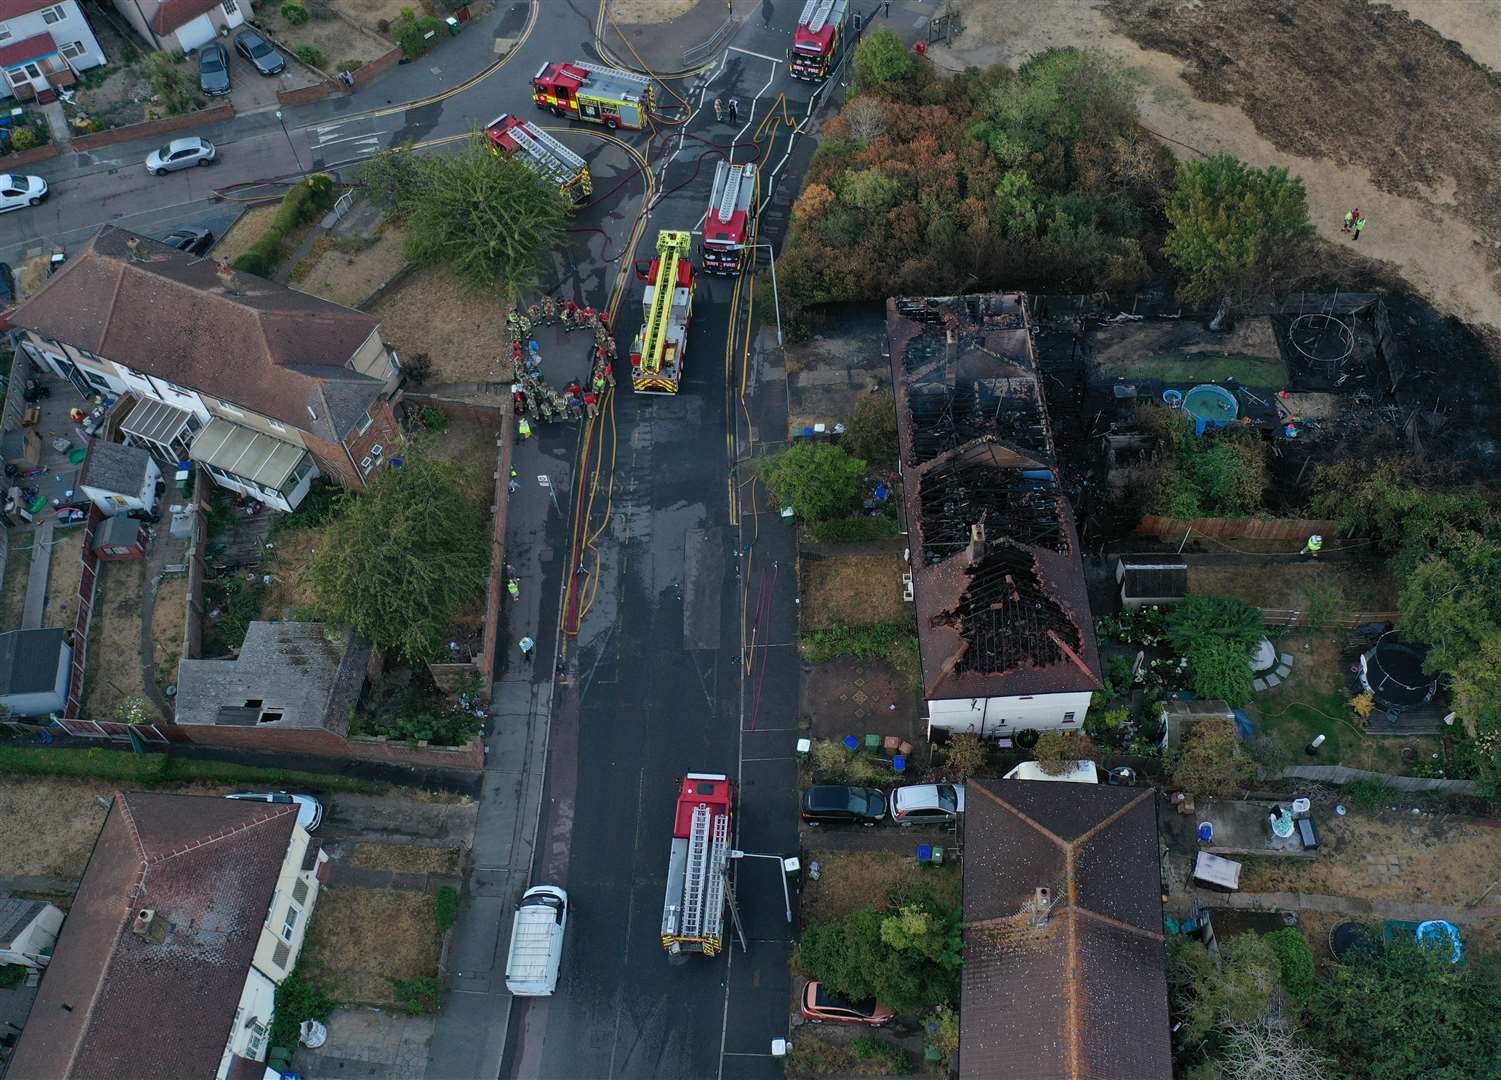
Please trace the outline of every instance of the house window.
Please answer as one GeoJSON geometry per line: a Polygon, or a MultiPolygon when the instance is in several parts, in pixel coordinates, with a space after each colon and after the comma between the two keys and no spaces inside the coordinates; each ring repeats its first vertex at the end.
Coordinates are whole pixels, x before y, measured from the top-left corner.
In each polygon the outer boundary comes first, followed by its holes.
{"type": "Polygon", "coordinates": [[[13,85],[18,86],[41,77],[41,72],[39,66],[33,63],[28,63],[15,68],[9,69],[7,73],[13,85]]]}
{"type": "Polygon", "coordinates": [[[62,5],[58,5],[47,8],[44,8],[41,12],[44,22],[49,25],[55,24],[62,21],[66,18],[66,14],[62,5]]]}
{"type": "Polygon", "coordinates": [[[373,420],[368,413],[361,417],[356,426],[356,435],[362,435],[368,431],[373,424],[373,420]]]}
{"type": "Polygon", "coordinates": [[[59,50],[62,56],[69,60],[73,60],[83,56],[87,51],[84,45],[80,42],[68,42],[61,46],[59,50]]]}
{"type": "Polygon", "coordinates": [[[242,411],[225,402],[219,402],[220,411],[230,416],[237,417],[241,417],[244,415],[242,411]]]}
{"type": "Polygon", "coordinates": [[[221,6],[226,16],[233,16],[238,10],[236,0],[223,0],[221,6]]]}
{"type": "Polygon", "coordinates": [[[267,422],[272,430],[279,431],[286,431],[285,426],[281,423],[275,420],[268,418],[267,422]]]}
{"type": "Polygon", "coordinates": [[[112,391],[109,381],[102,375],[95,371],[83,371],[89,382],[101,389],[108,391],[112,391]]]}
{"type": "Polygon", "coordinates": [[[282,939],[288,943],[292,942],[301,912],[297,907],[289,905],[284,924],[281,933],[282,939]]]}
{"type": "Polygon", "coordinates": [[[13,36],[9,28],[2,23],[0,23],[0,43],[9,39],[13,36]]]}
{"type": "Polygon", "coordinates": [[[1075,721],[1076,712],[1068,711],[1063,715],[1063,723],[1071,723],[1075,721]]]}

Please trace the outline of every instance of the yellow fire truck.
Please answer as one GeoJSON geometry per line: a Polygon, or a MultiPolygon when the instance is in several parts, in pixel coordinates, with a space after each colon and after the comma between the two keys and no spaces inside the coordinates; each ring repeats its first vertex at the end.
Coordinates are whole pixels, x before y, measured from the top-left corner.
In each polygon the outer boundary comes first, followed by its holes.
{"type": "Polygon", "coordinates": [[[687,257],[692,246],[692,232],[663,229],[657,239],[657,257],[643,270],[639,262],[636,267],[637,278],[647,283],[643,299],[644,322],[634,341],[631,354],[633,390],[645,393],[674,394],[678,392],[682,377],[687,335],[691,320],[694,289],[694,267],[687,257]]]}

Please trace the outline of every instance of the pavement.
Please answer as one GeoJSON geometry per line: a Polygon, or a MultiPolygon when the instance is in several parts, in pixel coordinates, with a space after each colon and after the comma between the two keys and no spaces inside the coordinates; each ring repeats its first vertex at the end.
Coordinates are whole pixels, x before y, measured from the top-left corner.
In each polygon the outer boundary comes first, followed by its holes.
{"type": "Polygon", "coordinates": [[[434,1032],[435,1020],[430,1016],[411,1016],[392,1010],[367,1007],[344,1007],[334,1011],[329,1020],[327,1042],[317,1050],[299,1049],[297,1053],[297,1072],[307,1080],[384,1080],[388,1078],[420,1076],[434,1032]]]}

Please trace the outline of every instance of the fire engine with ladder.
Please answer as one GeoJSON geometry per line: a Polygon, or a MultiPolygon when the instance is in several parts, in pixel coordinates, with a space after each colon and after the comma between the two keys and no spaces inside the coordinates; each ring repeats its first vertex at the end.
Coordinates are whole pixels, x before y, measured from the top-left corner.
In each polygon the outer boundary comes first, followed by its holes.
{"type": "Polygon", "coordinates": [[[583,158],[532,122],[512,115],[502,114],[486,126],[485,132],[494,152],[520,156],[534,171],[557,184],[562,195],[574,204],[586,203],[592,195],[592,179],[588,165],[583,158]]]}
{"type": "Polygon", "coordinates": [[[648,113],[656,106],[651,77],[634,72],[578,61],[555,63],[544,63],[533,77],[534,101],[538,109],[548,109],[556,116],[603,124],[610,129],[623,128],[637,130],[645,127],[648,113]]]}
{"type": "Polygon", "coordinates": [[[657,239],[657,255],[643,271],[639,262],[636,267],[637,277],[646,283],[643,300],[644,322],[634,341],[631,354],[633,389],[639,393],[677,394],[682,379],[685,348],[691,318],[695,283],[693,266],[687,257],[691,251],[692,234],[686,231],[662,230],[657,239]]]}
{"type": "Polygon", "coordinates": [[[736,276],[745,264],[752,223],[756,210],[756,166],[752,163],[733,165],[721,160],[717,166],[703,233],[702,266],[706,272],[736,276]]]}
{"type": "Polygon", "coordinates": [[[688,773],[681,782],[675,814],[662,923],[661,939],[664,949],[672,956],[695,952],[714,957],[722,947],[722,934],[728,890],[732,812],[732,783],[724,773],[688,773]]]}
{"type": "Polygon", "coordinates": [[[794,77],[807,81],[820,82],[827,78],[837,61],[843,47],[849,20],[849,0],[807,0],[800,17],[789,54],[789,71],[794,77]]]}

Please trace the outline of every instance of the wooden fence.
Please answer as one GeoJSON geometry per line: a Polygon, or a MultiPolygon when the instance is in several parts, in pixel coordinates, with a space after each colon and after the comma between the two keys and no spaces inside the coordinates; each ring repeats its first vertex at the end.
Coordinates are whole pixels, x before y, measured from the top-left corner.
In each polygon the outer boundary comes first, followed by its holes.
{"type": "Polygon", "coordinates": [[[1281,769],[1280,776],[1336,785],[1341,785],[1363,780],[1374,780],[1396,789],[1407,791],[1438,791],[1459,794],[1478,794],[1478,786],[1470,780],[1429,778],[1394,775],[1339,766],[1293,766],[1281,769]]]}
{"type": "Polygon", "coordinates": [[[1180,519],[1148,514],[1137,523],[1136,532],[1141,535],[1153,535],[1163,541],[1180,540],[1189,532],[1205,537],[1221,539],[1272,540],[1304,541],[1314,533],[1329,538],[1341,535],[1338,522],[1325,519],[1213,518],[1180,519]]]}
{"type": "Polygon", "coordinates": [[[1391,623],[1398,620],[1400,613],[1391,611],[1377,612],[1341,612],[1316,615],[1305,609],[1263,609],[1261,611],[1265,624],[1291,628],[1304,626],[1352,628],[1372,623],[1391,623]]]}

